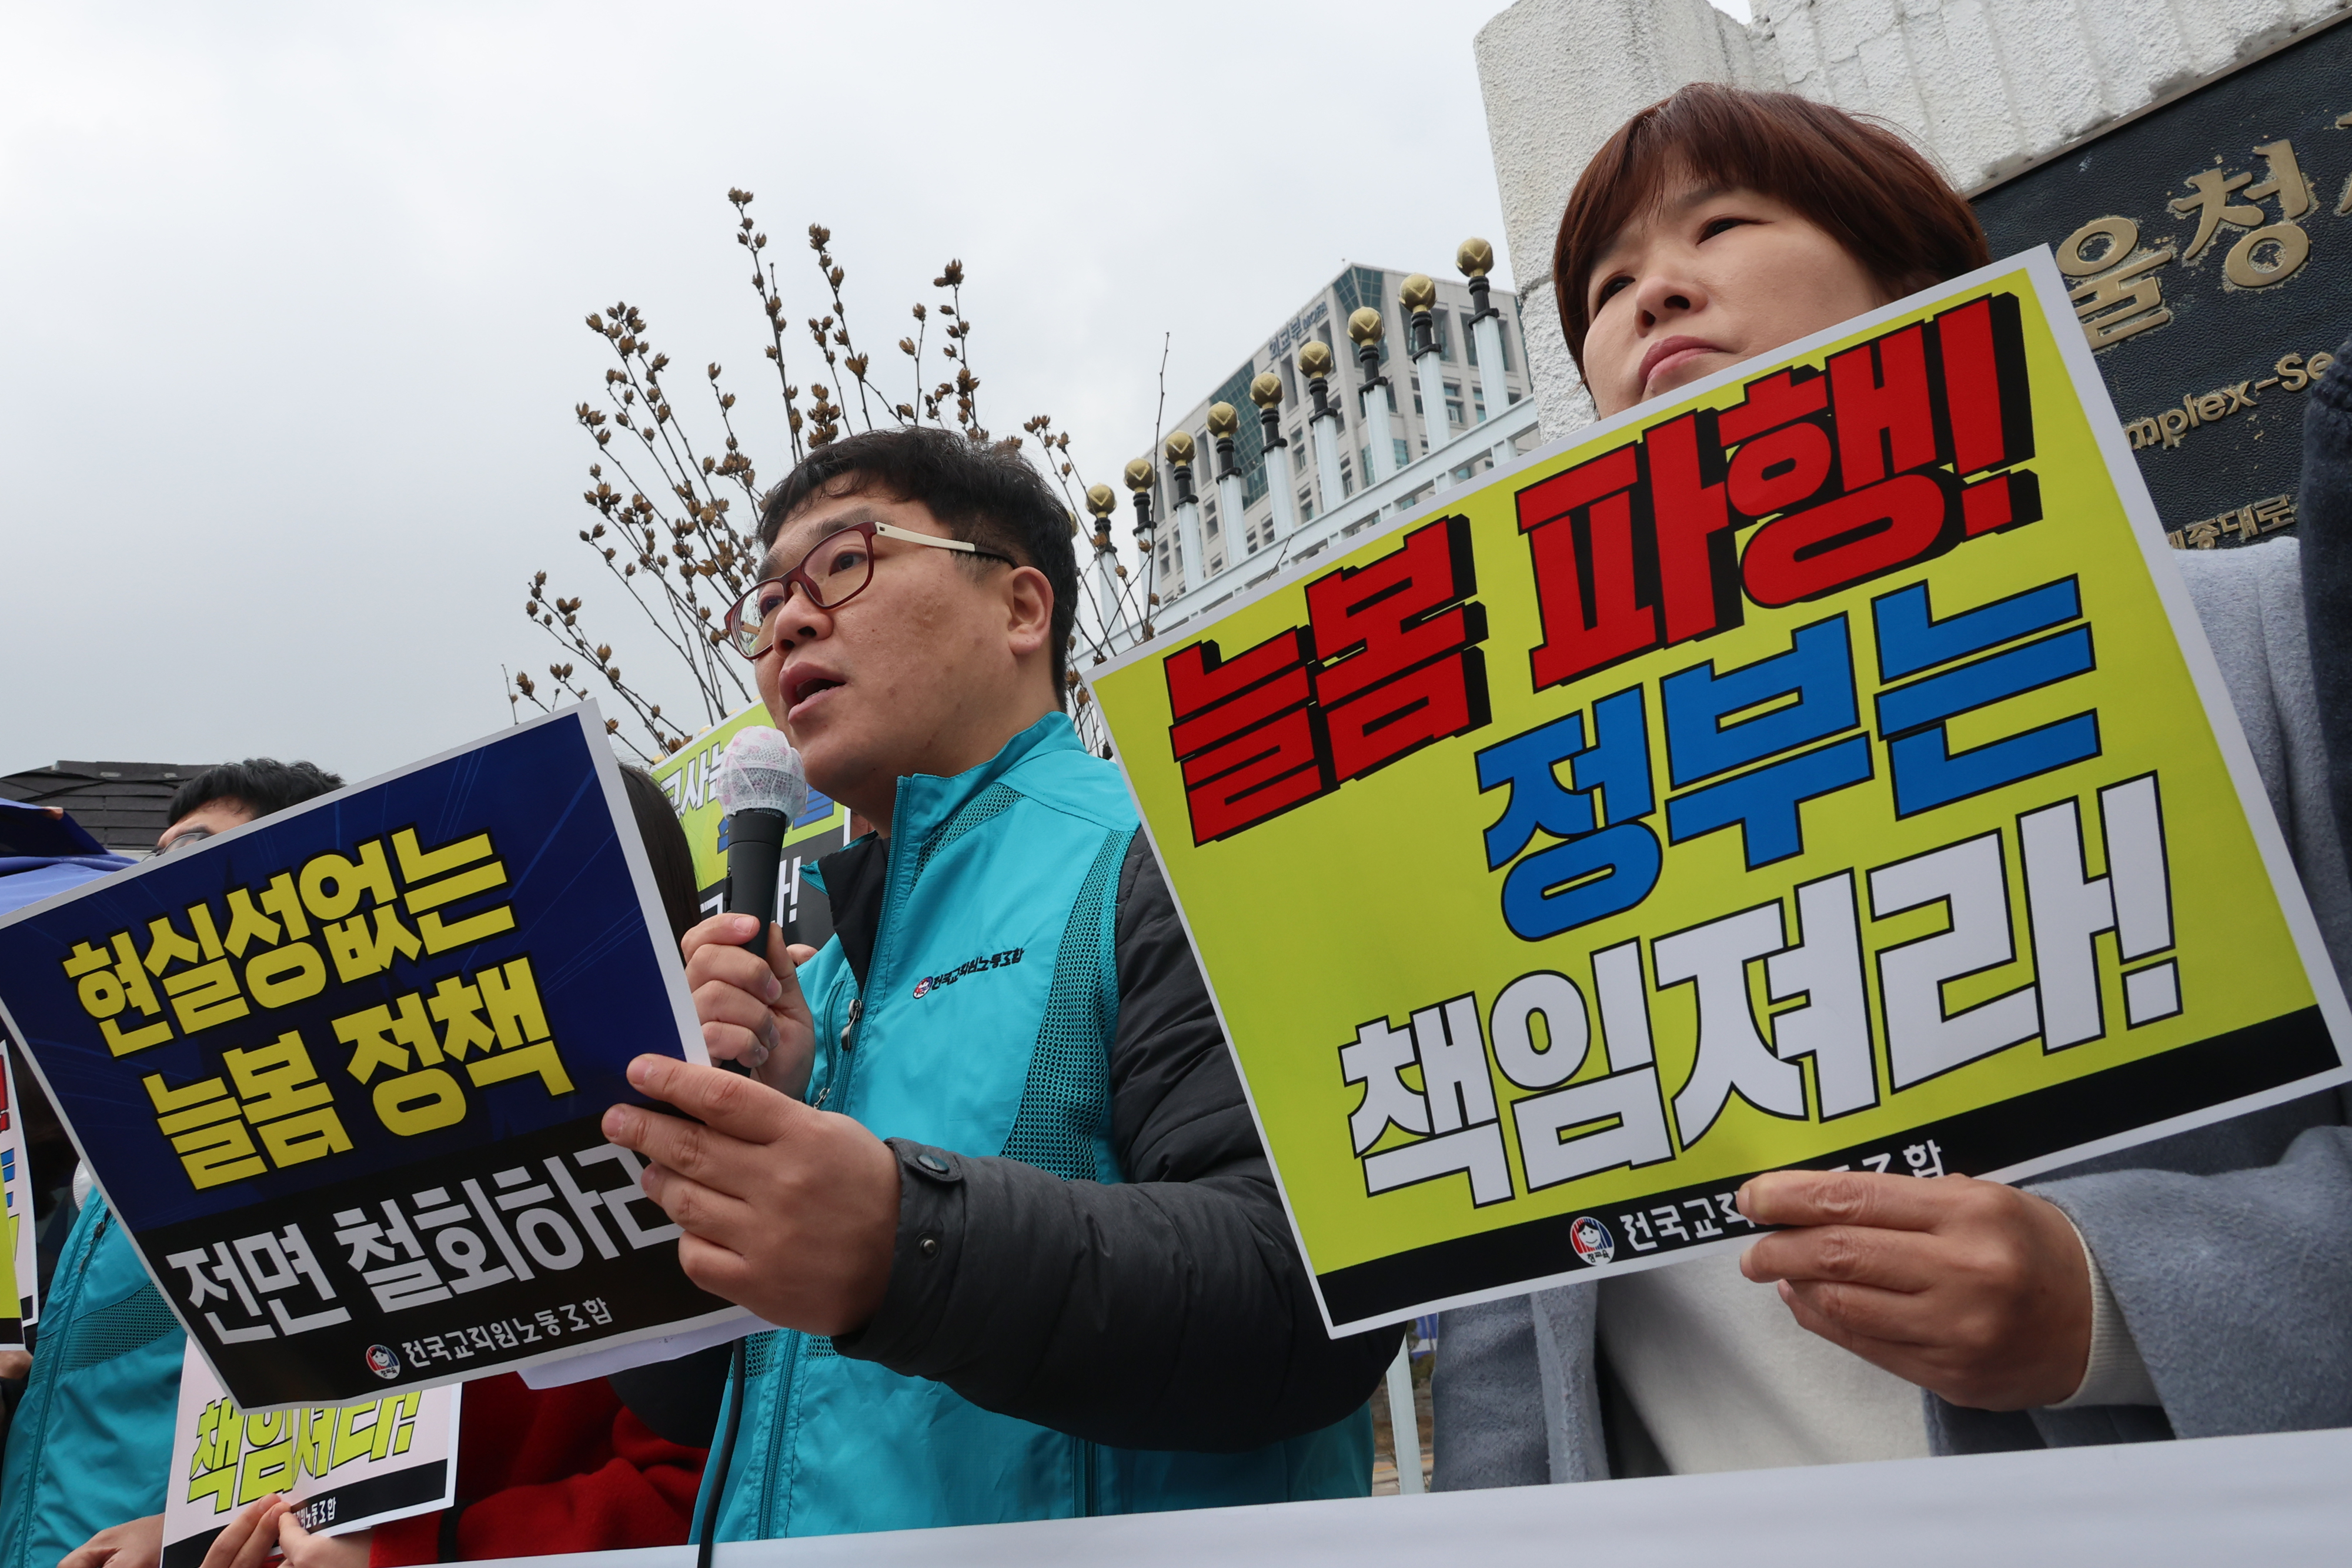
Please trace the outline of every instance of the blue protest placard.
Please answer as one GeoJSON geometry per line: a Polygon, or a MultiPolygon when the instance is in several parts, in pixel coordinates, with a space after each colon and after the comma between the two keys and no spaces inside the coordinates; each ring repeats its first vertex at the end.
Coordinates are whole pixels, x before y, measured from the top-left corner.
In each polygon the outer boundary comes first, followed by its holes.
{"type": "Polygon", "coordinates": [[[639,1160],[604,1139],[598,1120],[614,1102],[644,1103],[624,1079],[628,1060],[646,1051],[706,1061],[679,958],[593,705],[564,712],[151,861],[0,920],[0,1009],[162,1291],[228,1389],[245,1408],[345,1402],[385,1389],[464,1379],[731,1317],[740,1310],[696,1289],[677,1264],[676,1229],[638,1188],[639,1160]]]}

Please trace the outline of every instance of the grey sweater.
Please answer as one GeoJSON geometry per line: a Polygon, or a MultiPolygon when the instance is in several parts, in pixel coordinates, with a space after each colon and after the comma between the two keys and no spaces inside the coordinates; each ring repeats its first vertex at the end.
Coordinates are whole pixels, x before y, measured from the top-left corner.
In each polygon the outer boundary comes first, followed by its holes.
{"type": "MultiPolygon", "coordinates": [[[[1997,1413],[1964,1409],[1924,1395],[1930,1445],[1940,1453],[2352,1426],[2352,1136],[2346,1097],[2330,1092],[2050,1174],[2031,1184],[2074,1221],[2105,1276],[2163,1404],[1997,1413]]],[[[1596,1290],[1575,1285],[1444,1313],[1433,1377],[1435,1485],[1441,1490],[1607,1479],[1611,1436],[1624,1448],[1631,1434],[1608,1429],[1595,1349],[1596,1290]]],[[[2339,975],[2352,977],[2352,889],[2337,830],[2302,595],[2300,547],[2291,538],[2241,549],[2184,555],[2181,567],[2339,975]]]]}

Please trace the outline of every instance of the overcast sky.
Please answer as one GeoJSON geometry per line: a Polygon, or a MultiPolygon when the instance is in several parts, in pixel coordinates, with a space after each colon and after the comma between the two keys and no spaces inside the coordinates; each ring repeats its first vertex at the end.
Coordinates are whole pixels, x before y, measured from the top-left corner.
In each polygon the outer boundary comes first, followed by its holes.
{"type": "Polygon", "coordinates": [[[1171,409],[1203,396],[1346,259],[1438,272],[1468,234],[1504,242],[1470,38],[1499,4],[1204,4],[1188,5],[405,4],[383,6],[8,4],[0,23],[0,293],[8,328],[0,402],[2,771],[67,758],[202,761],[254,754],[308,758],[356,779],[466,741],[507,722],[500,664],[541,672],[554,651],[520,613],[532,570],[585,587],[625,666],[654,670],[653,646],[595,587],[579,530],[588,445],[570,411],[598,390],[609,350],[582,317],[625,298],[682,367],[723,361],[744,399],[752,455],[781,477],[772,396],[758,395],[761,331],[724,193],[751,188],[796,320],[822,308],[803,231],[824,222],[877,350],[949,256],[964,260],[984,421],[1002,433],[1050,410],[1096,478],[1149,444],[1163,335],[1171,409]]]}

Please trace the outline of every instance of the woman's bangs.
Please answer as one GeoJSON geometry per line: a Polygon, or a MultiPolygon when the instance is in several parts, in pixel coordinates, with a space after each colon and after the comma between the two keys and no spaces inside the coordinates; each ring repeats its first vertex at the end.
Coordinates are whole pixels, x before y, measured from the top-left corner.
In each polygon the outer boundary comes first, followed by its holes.
{"type": "Polygon", "coordinates": [[[1889,128],[1797,96],[1696,83],[1635,115],[1594,155],[1570,197],[1554,245],[1552,278],[1562,331],[1580,369],[1591,313],[1585,302],[1594,264],[1619,235],[1691,184],[1748,190],[1787,204],[1843,245],[1892,297],[1983,264],[1988,250],[1974,212],[1926,156],[1889,128]]]}

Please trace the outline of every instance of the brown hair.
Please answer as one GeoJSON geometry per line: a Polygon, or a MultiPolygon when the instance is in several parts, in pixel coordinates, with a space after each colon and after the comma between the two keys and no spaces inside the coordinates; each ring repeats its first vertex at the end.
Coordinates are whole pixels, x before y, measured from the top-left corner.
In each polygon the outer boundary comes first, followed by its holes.
{"type": "Polygon", "coordinates": [[[1695,82],[1635,114],[1595,154],[1578,181],[1559,224],[1553,258],[1553,280],[1563,332],[1580,373],[1591,318],[1586,287],[1596,259],[1632,220],[1664,198],[1669,180],[1681,173],[1706,184],[1747,189],[1787,204],[1841,243],[1893,298],[1988,263],[1989,246],[1974,211],[1929,161],[1893,130],[1795,95],[1695,82]]]}

